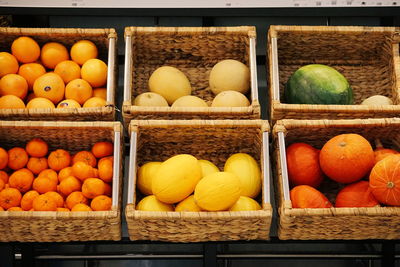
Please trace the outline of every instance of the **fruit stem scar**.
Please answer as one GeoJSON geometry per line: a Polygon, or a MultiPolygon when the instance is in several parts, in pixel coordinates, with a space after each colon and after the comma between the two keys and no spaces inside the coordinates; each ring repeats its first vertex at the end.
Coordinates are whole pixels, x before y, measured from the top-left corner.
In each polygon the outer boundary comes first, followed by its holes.
{"type": "Polygon", "coordinates": [[[395,184],[391,181],[387,183],[387,188],[389,188],[390,189],[395,187],[395,184]]]}
{"type": "Polygon", "coordinates": [[[340,142],[339,145],[339,146],[343,147],[346,146],[346,142],[342,141],[344,142],[340,142]]]}
{"type": "Polygon", "coordinates": [[[50,91],[51,89],[51,87],[50,86],[46,86],[44,89],[44,91],[50,91]]]}

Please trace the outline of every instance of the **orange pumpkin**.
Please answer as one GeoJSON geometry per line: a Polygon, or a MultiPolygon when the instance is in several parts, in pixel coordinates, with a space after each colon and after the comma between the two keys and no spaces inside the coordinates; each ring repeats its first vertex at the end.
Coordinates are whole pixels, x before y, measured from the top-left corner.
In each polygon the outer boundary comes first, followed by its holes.
{"type": "Polygon", "coordinates": [[[383,159],[376,164],[373,168],[370,174],[370,185],[372,193],[374,196],[380,203],[393,206],[400,206],[400,154],[391,155],[383,159]]]}
{"type": "Polygon", "coordinates": [[[376,139],[375,142],[376,148],[374,151],[375,160],[375,164],[384,158],[390,155],[396,154],[400,153],[397,151],[392,149],[384,148],[380,140],[378,139],[376,139]]]}
{"type": "Polygon", "coordinates": [[[289,177],[289,181],[292,186],[301,185],[308,185],[314,187],[318,187],[323,179],[323,174],[319,164],[319,150],[307,144],[303,143],[294,143],[287,148],[286,152],[288,173],[289,177]]]}
{"type": "Polygon", "coordinates": [[[371,207],[378,206],[379,202],[375,198],[372,193],[367,181],[361,181],[348,185],[341,190],[337,195],[335,203],[335,207],[371,207]]]}
{"type": "Polygon", "coordinates": [[[369,142],[363,137],[357,134],[341,134],[330,139],[322,148],[320,154],[320,165],[323,172],[331,179],[340,183],[352,183],[359,180],[366,175],[367,175],[374,165],[375,159],[373,150],[369,142]]]}
{"type": "Polygon", "coordinates": [[[294,208],[328,208],[332,207],[332,205],[328,199],[321,192],[314,188],[310,186],[306,185],[300,185],[295,187],[290,191],[290,195],[293,209],[294,208]]]}

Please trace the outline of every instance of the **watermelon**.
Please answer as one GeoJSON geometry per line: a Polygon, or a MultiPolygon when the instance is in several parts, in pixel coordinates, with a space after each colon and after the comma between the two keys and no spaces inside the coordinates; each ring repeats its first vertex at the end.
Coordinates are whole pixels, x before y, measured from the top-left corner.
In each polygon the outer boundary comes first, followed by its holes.
{"type": "Polygon", "coordinates": [[[284,93],[287,103],[294,104],[336,104],[340,105],[353,104],[353,91],[345,77],[343,75],[333,68],[325,65],[317,64],[311,64],[302,67],[295,71],[289,79],[286,85],[284,93]]]}

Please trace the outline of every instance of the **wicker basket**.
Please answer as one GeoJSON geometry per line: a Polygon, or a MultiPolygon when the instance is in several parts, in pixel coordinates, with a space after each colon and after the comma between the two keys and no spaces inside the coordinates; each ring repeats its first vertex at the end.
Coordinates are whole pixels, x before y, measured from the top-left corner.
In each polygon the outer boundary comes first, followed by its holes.
{"type": "Polygon", "coordinates": [[[121,219],[120,215],[121,199],[122,165],[121,160],[122,154],[122,125],[118,122],[34,122],[0,121],[0,145],[6,149],[16,146],[21,146],[34,137],[40,137],[49,143],[49,150],[62,148],[72,152],[89,149],[95,142],[104,140],[114,142],[114,169],[112,199],[112,209],[108,211],[74,212],[46,212],[34,211],[14,212],[4,211],[0,212],[0,242],[14,241],[25,242],[54,242],[77,241],[108,240],[121,240],[121,219]]]}
{"type": "Polygon", "coordinates": [[[9,15],[0,15],[0,27],[3,27],[10,26],[12,22],[12,17],[9,15]]]}
{"type": "MultiPolygon", "coordinates": [[[[293,208],[290,198],[285,146],[295,142],[304,142],[320,149],[325,142],[334,136],[345,133],[358,133],[372,142],[378,137],[384,143],[385,147],[400,148],[400,136],[398,130],[400,126],[400,119],[394,118],[392,119],[346,120],[286,120],[278,121],[273,130],[275,145],[274,161],[279,207],[279,229],[278,234],[280,239],[298,239],[302,240],[319,239],[327,240],[336,239],[399,239],[400,207],[340,208],[305,209],[293,208]]],[[[337,193],[343,186],[326,178],[320,189],[333,203],[337,193]]]]}
{"type": "Polygon", "coordinates": [[[116,49],[117,35],[114,29],[81,29],[41,28],[6,28],[0,28],[0,51],[10,51],[11,45],[13,41],[20,36],[29,36],[36,40],[42,47],[46,42],[55,41],[63,44],[69,49],[75,42],[83,39],[90,40],[95,43],[99,51],[99,58],[106,62],[108,66],[107,87],[107,106],[103,107],[87,108],[51,109],[47,108],[39,109],[0,109],[0,119],[7,120],[43,120],[94,121],[98,120],[105,121],[113,121],[115,118],[115,92],[117,80],[117,68],[116,55],[117,57],[116,49]]]}
{"type": "Polygon", "coordinates": [[[270,114],[273,122],[280,119],[330,119],[396,117],[400,112],[400,71],[399,44],[394,42],[393,37],[395,32],[394,28],[370,27],[341,27],[319,26],[271,26],[268,35],[269,78],[270,96],[270,114]],[[289,78],[298,68],[308,64],[324,64],[335,68],[346,77],[353,89],[355,105],[326,105],[292,104],[284,103],[283,96],[285,84],[289,78]],[[365,98],[378,94],[385,95],[392,99],[395,105],[373,106],[359,105],[365,98]]]}
{"type": "Polygon", "coordinates": [[[155,240],[175,242],[190,242],[215,241],[269,239],[269,235],[272,213],[270,198],[268,136],[269,127],[267,123],[260,120],[217,120],[213,121],[197,120],[176,120],[172,121],[162,120],[151,120],[147,121],[131,121],[130,128],[131,143],[128,194],[127,204],[125,212],[130,240],[155,240]],[[152,212],[135,210],[135,203],[141,198],[137,196],[136,187],[136,168],[149,161],[163,161],[175,154],[186,153],[212,161],[221,169],[229,156],[238,152],[248,153],[261,163],[263,182],[262,195],[259,200],[262,204],[262,210],[256,211],[224,212],[152,212]]]}
{"type": "Polygon", "coordinates": [[[212,27],[208,28],[196,27],[127,27],[125,31],[126,50],[125,55],[125,78],[123,112],[125,123],[129,123],[130,119],[260,119],[260,109],[258,98],[256,60],[256,35],[254,27],[212,27]],[[159,67],[165,65],[177,67],[186,74],[190,81],[193,89],[192,94],[203,99],[210,105],[214,96],[209,88],[209,74],[213,66],[222,59],[236,59],[249,66],[251,75],[251,91],[247,96],[252,104],[248,107],[217,108],[205,107],[201,108],[165,107],[146,107],[133,105],[133,99],[138,95],[148,91],[148,80],[153,71],[159,67]]]}

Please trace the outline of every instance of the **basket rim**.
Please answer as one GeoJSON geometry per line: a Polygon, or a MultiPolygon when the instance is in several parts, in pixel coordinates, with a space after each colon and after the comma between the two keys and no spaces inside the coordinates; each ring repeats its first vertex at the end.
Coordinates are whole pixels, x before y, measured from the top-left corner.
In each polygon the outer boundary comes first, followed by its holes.
{"type": "Polygon", "coordinates": [[[0,35],[4,34],[35,35],[61,34],[66,35],[78,35],[76,34],[83,35],[81,34],[92,36],[106,36],[109,38],[113,37],[116,38],[117,34],[115,28],[40,28],[18,27],[0,27],[0,35]]]}
{"type": "Polygon", "coordinates": [[[160,26],[156,27],[134,26],[126,26],[124,32],[125,38],[129,36],[133,36],[137,34],[175,34],[179,35],[190,34],[203,34],[201,33],[207,34],[226,33],[247,35],[251,38],[256,38],[256,26],[229,26],[197,27],[170,27],[160,26]]]}
{"type": "Polygon", "coordinates": [[[228,127],[232,126],[243,127],[247,127],[251,126],[256,127],[261,127],[261,130],[265,132],[270,132],[270,126],[268,121],[260,119],[250,120],[201,120],[197,119],[193,120],[130,120],[129,127],[128,131],[130,136],[132,132],[139,127],[149,127],[147,128],[156,127],[186,127],[191,126],[200,127],[207,126],[228,127]]]}
{"type": "Polygon", "coordinates": [[[14,121],[0,120],[0,127],[44,127],[42,128],[55,127],[76,127],[85,128],[90,127],[113,128],[114,131],[122,131],[123,127],[121,121],[14,121]]]}
{"type": "Polygon", "coordinates": [[[339,216],[369,216],[373,217],[390,216],[400,215],[400,207],[351,207],[353,208],[347,207],[343,207],[337,208],[339,207],[325,208],[310,208],[306,209],[285,207],[283,204],[283,207],[279,207],[283,210],[283,214],[281,211],[280,216],[291,216],[289,217],[298,216],[306,217],[323,216],[328,216],[332,217],[339,216]]]}
{"type": "Polygon", "coordinates": [[[277,37],[278,32],[311,32],[318,33],[316,32],[333,33],[344,33],[349,34],[360,33],[390,33],[394,34],[396,31],[396,27],[383,27],[361,26],[310,26],[288,25],[271,25],[269,29],[269,34],[273,37],[277,37]]]}
{"type": "Polygon", "coordinates": [[[24,211],[20,212],[10,211],[4,211],[0,212],[0,220],[11,219],[19,219],[23,218],[30,219],[43,219],[47,220],[60,219],[82,219],[86,218],[91,219],[110,219],[114,218],[118,219],[120,218],[119,214],[120,212],[119,208],[119,204],[118,207],[113,207],[112,210],[106,211],[81,211],[77,212],[67,211],[24,211]]]}

